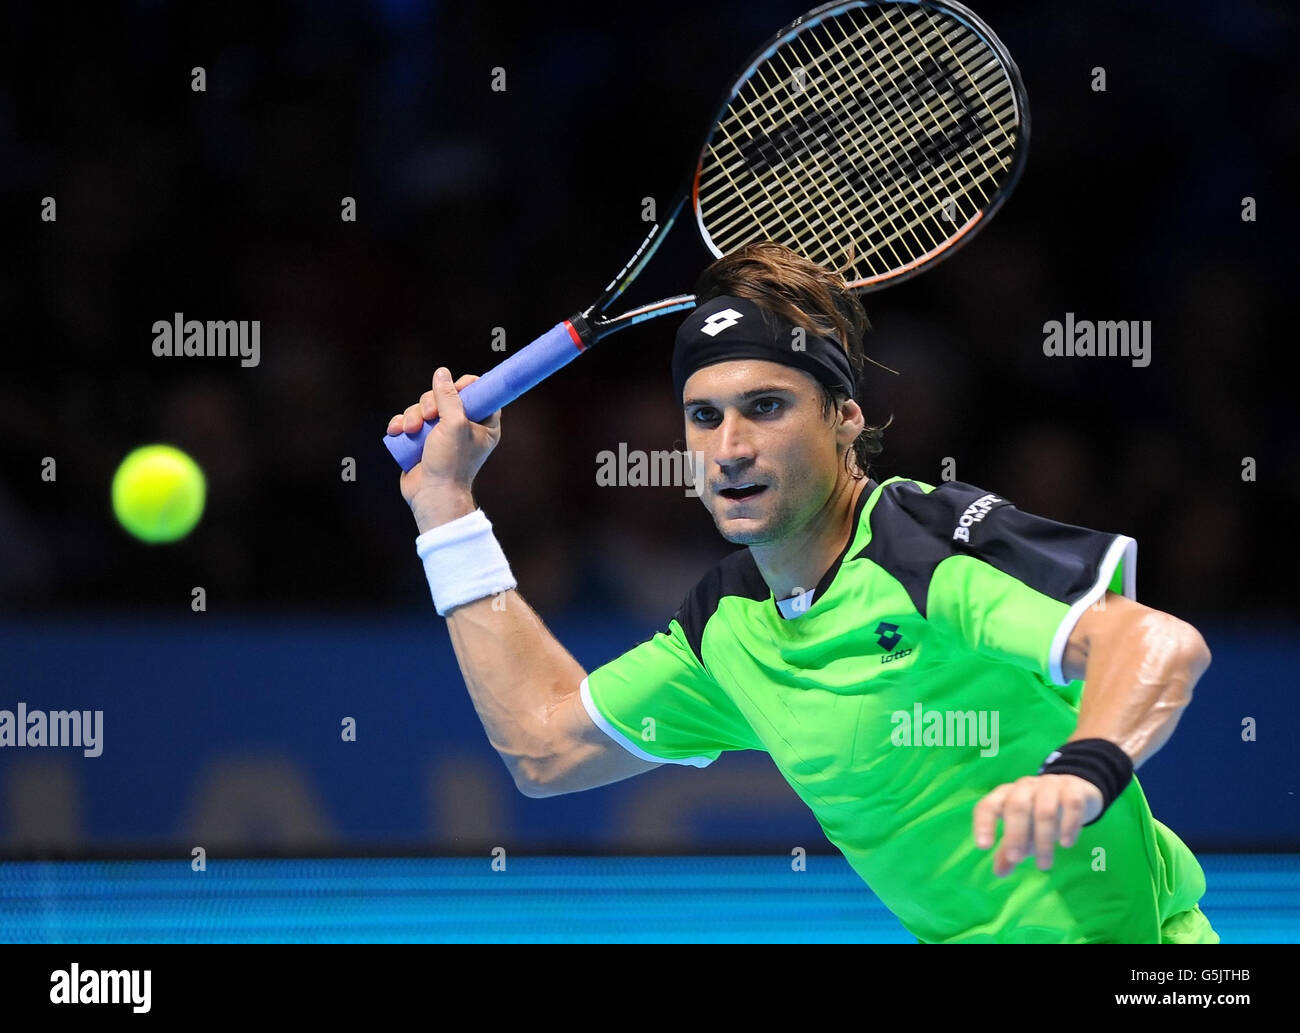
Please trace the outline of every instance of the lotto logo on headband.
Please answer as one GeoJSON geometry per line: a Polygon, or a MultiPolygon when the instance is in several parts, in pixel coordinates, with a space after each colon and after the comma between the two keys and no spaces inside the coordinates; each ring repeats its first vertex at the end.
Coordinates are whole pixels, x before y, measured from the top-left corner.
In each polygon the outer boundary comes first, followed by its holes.
{"type": "Polygon", "coordinates": [[[701,324],[699,331],[711,337],[715,337],[723,330],[735,325],[743,318],[743,314],[732,308],[728,308],[712,314],[701,324]]]}
{"type": "Polygon", "coordinates": [[[791,332],[794,327],[789,319],[750,300],[729,295],[720,295],[705,302],[681,324],[676,335],[672,363],[672,376],[677,399],[683,399],[685,381],[698,370],[717,363],[748,359],[768,361],[801,369],[827,387],[840,388],[851,398],[857,389],[848,353],[835,339],[807,333],[801,347],[792,347],[791,332]]]}

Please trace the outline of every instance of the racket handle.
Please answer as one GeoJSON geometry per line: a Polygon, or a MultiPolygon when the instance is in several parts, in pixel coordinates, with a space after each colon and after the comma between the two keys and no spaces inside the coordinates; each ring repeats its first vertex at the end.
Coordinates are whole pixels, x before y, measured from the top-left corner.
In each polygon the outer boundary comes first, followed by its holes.
{"type": "MultiPolygon", "coordinates": [[[[467,418],[474,422],[480,422],[523,394],[577,357],[587,347],[570,320],[560,323],[460,391],[467,418]]],[[[404,471],[412,470],[421,461],[425,440],[436,423],[437,419],[425,422],[418,432],[384,436],[384,444],[404,471]]]]}

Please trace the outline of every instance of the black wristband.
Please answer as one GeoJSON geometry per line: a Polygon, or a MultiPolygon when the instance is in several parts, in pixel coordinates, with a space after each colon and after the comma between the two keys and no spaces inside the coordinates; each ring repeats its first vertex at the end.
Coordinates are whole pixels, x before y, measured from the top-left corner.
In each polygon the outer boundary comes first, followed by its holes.
{"type": "Polygon", "coordinates": [[[1095,738],[1067,742],[1049,755],[1040,768],[1038,774],[1072,774],[1083,778],[1095,785],[1103,795],[1102,810],[1092,821],[1085,823],[1084,828],[1099,820],[1132,779],[1134,770],[1131,758],[1121,747],[1106,739],[1095,738]]]}

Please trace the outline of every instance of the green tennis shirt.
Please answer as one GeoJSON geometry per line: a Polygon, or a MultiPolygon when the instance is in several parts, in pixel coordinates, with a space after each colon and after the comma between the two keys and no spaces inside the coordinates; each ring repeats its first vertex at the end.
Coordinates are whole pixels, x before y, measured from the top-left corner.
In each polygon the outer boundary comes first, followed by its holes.
{"type": "Polygon", "coordinates": [[[869,480],[859,496],[851,541],[817,586],[794,600],[775,601],[747,549],[734,553],[698,582],[666,629],[591,673],[580,688],[590,718],[623,747],[645,760],[704,767],[729,750],[764,750],[860,876],[917,939],[924,942],[1160,942],[1163,922],[1195,906],[1205,889],[1204,873],[1190,850],[1153,816],[1136,777],[1109,809],[1042,873],[1030,858],[1001,880],[993,874],[992,854],[973,843],[973,808],[994,787],[1036,773],[1048,754],[1074,733],[1084,683],[1065,679],[1061,665],[1067,639],[1082,612],[1110,590],[1135,598],[1136,542],[1130,537],[1082,528],[1022,512],[1005,499],[963,482],[926,483],[897,476],[881,483],[869,480]]]}

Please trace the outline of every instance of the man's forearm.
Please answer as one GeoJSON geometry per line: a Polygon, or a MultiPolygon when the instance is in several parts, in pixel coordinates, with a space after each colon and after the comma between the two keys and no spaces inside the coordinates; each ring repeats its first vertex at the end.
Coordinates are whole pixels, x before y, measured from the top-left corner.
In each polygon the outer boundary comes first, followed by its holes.
{"type": "Polygon", "coordinates": [[[548,739],[547,715],[558,704],[577,690],[586,673],[515,589],[452,609],[447,616],[449,634],[469,693],[490,741],[520,787],[536,782],[539,766],[555,751],[548,739]]]}
{"type": "MultiPolygon", "coordinates": [[[[498,751],[519,788],[536,781],[536,771],[553,751],[548,739],[546,719],[550,709],[566,696],[576,692],[586,672],[551,634],[537,615],[514,588],[452,608],[446,615],[448,630],[464,680],[491,745],[498,751]]],[[[473,513],[477,507],[468,488],[451,487],[422,494],[412,502],[413,514],[422,533],[473,513]]]]}
{"type": "Polygon", "coordinates": [[[1164,745],[1172,734],[1185,707],[1190,703],[1195,685],[1210,663],[1210,653],[1199,633],[1190,625],[1166,614],[1150,612],[1101,641],[1093,643],[1088,655],[1085,684],[1078,723],[1071,740],[1103,738],[1119,745],[1132,758],[1135,769],[1164,745]]]}

